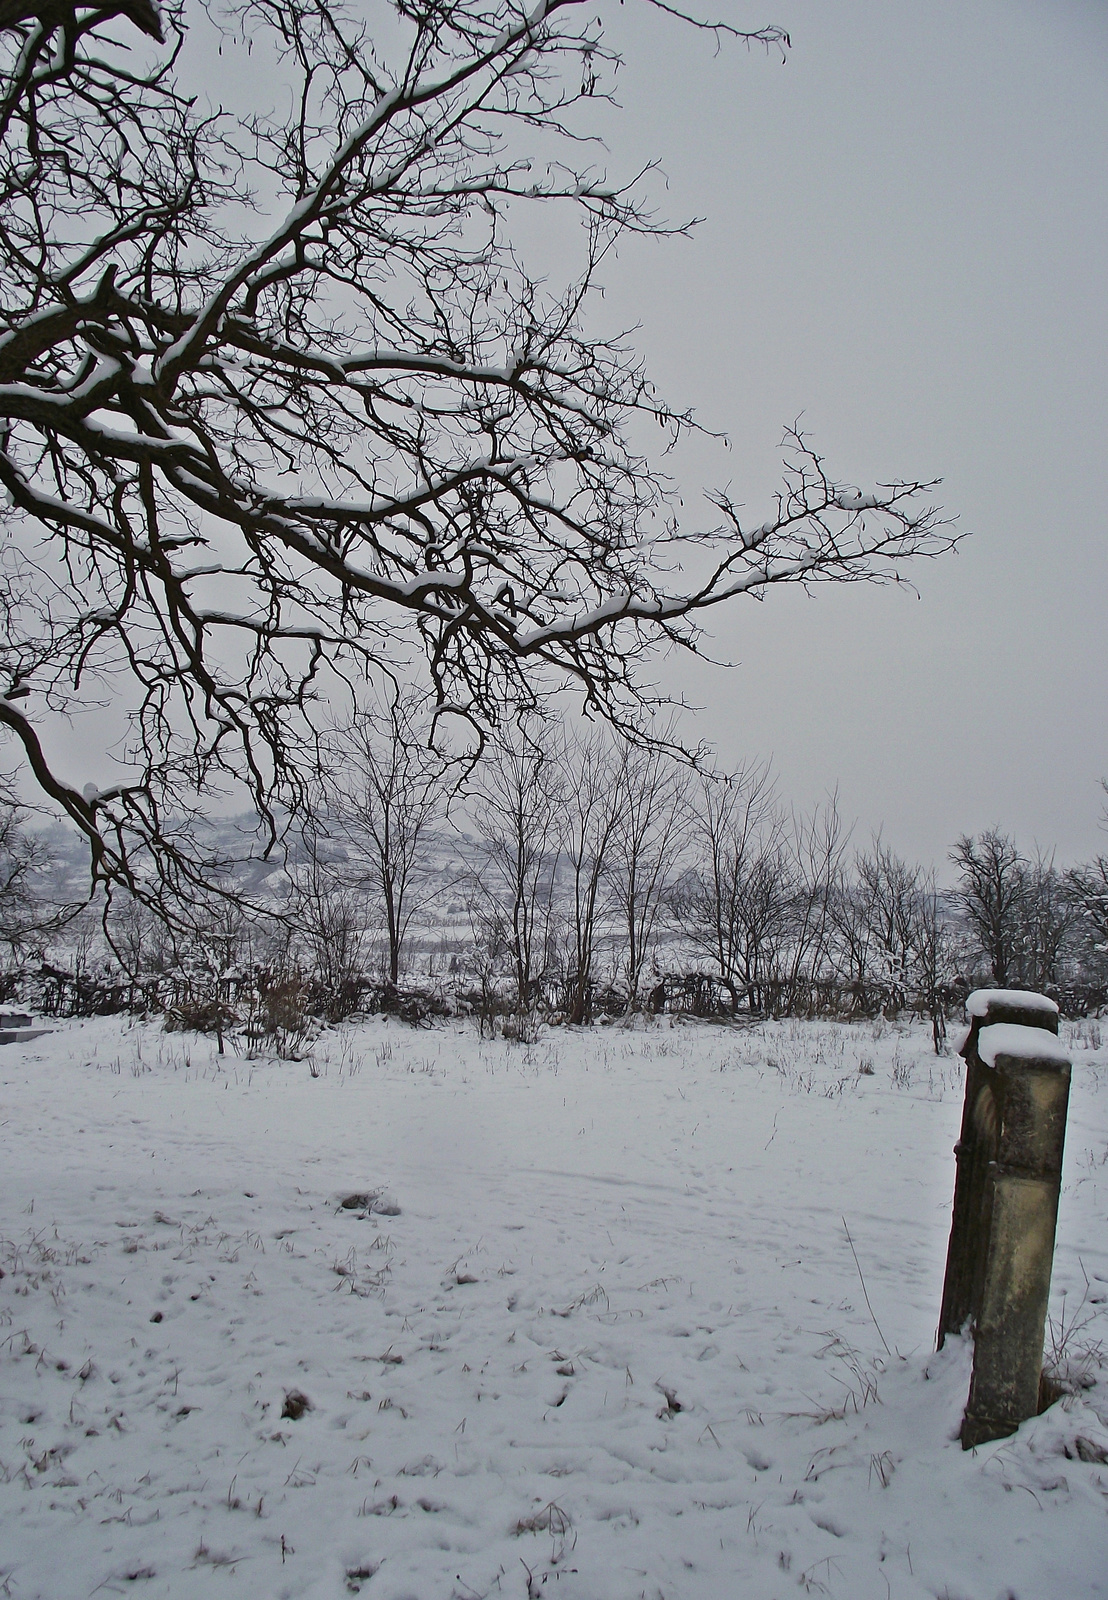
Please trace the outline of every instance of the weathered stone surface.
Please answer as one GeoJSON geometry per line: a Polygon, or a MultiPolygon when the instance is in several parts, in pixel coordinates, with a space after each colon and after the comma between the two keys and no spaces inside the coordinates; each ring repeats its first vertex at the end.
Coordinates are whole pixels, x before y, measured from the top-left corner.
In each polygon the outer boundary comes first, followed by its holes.
{"type": "Polygon", "coordinates": [[[957,1155],[957,1176],[939,1338],[968,1329],[974,1337],[974,1369],[961,1437],[965,1448],[1009,1434],[1038,1409],[1043,1340],[1053,1254],[1071,1064],[1056,1041],[1057,1014],[1041,996],[1030,996],[1023,1007],[1009,991],[968,1007],[973,1021],[962,1051],[967,1063],[966,1097],[957,1155]],[[1034,1033],[1046,1034],[1038,1048],[1034,1033]]]}

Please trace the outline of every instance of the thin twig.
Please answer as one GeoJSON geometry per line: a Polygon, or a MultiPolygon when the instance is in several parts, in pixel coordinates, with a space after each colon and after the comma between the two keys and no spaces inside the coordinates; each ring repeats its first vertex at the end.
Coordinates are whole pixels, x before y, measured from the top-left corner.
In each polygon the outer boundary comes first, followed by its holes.
{"type": "Polygon", "coordinates": [[[866,1304],[872,1320],[887,1353],[891,1358],[893,1354],[877,1319],[868,1295],[861,1267],[845,1217],[843,1215],[842,1219],[846,1236],[858,1273],[866,1304]]]}

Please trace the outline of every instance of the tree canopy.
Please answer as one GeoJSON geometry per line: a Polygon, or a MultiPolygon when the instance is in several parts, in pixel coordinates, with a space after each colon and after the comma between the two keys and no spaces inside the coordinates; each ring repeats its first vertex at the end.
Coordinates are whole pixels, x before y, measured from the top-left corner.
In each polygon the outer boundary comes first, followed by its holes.
{"type": "MultiPolygon", "coordinates": [[[[630,726],[644,703],[640,659],[659,642],[694,648],[707,610],[779,582],[883,577],[951,542],[922,483],[893,482],[867,493],[837,481],[797,435],[772,519],[750,526],[727,493],[702,524],[685,516],[670,482],[639,446],[644,418],[669,442],[695,422],[658,399],[627,336],[598,337],[590,298],[601,262],[626,233],[660,231],[639,184],[607,176],[587,143],[590,104],[610,93],[617,62],[602,29],[607,2],[241,0],[221,14],[192,0],[25,4],[0,2],[0,465],[5,533],[0,579],[0,720],[40,789],[89,839],[95,881],[200,885],[205,875],[180,830],[220,789],[243,787],[270,840],[300,798],[335,696],[422,670],[440,715],[462,716],[479,733],[558,684],[575,685],[589,711],[630,726]],[[279,67],[281,110],[216,107],[190,83],[188,24],[246,39],[279,67]],[[79,786],[60,755],[59,726],[108,702],[126,716],[117,784],[79,786]],[[584,264],[559,288],[528,267],[513,232],[524,207],[561,207],[580,222],[584,264]]],[[[714,31],[783,51],[783,32],[714,31]]]]}

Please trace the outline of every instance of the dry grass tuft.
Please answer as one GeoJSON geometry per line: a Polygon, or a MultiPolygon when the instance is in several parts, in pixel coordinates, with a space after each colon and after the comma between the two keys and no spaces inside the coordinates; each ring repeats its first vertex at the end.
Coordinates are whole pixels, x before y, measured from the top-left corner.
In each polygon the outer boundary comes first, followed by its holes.
{"type": "Polygon", "coordinates": [[[297,1389],[292,1389],[286,1393],[285,1399],[281,1414],[282,1419],[299,1420],[309,1411],[313,1409],[310,1399],[302,1392],[297,1389]]]}
{"type": "Polygon", "coordinates": [[[512,1529],[513,1536],[521,1536],[528,1533],[548,1533],[557,1538],[564,1538],[572,1526],[572,1521],[568,1515],[555,1501],[551,1501],[529,1517],[519,1519],[512,1529]]]}

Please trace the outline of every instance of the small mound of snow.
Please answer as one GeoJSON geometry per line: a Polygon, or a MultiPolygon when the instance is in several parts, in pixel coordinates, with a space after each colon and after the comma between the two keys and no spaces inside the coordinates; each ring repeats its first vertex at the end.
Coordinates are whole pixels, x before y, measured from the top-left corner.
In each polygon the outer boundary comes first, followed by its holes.
{"type": "Polygon", "coordinates": [[[1051,1033],[1041,1028],[1009,1023],[997,1023],[983,1028],[978,1035],[977,1047],[981,1060],[990,1067],[995,1067],[997,1057],[1002,1055],[1020,1060],[1035,1060],[1061,1066],[1070,1064],[1070,1057],[1064,1045],[1051,1033]]]}
{"type": "Polygon", "coordinates": [[[1058,1017],[1059,1008],[1056,1002],[1046,996],[1036,992],[1005,989],[980,989],[972,992],[966,1000],[966,1010],[969,1017],[984,1018],[992,1006],[1002,1006],[1046,1013],[1058,1017]]]}

